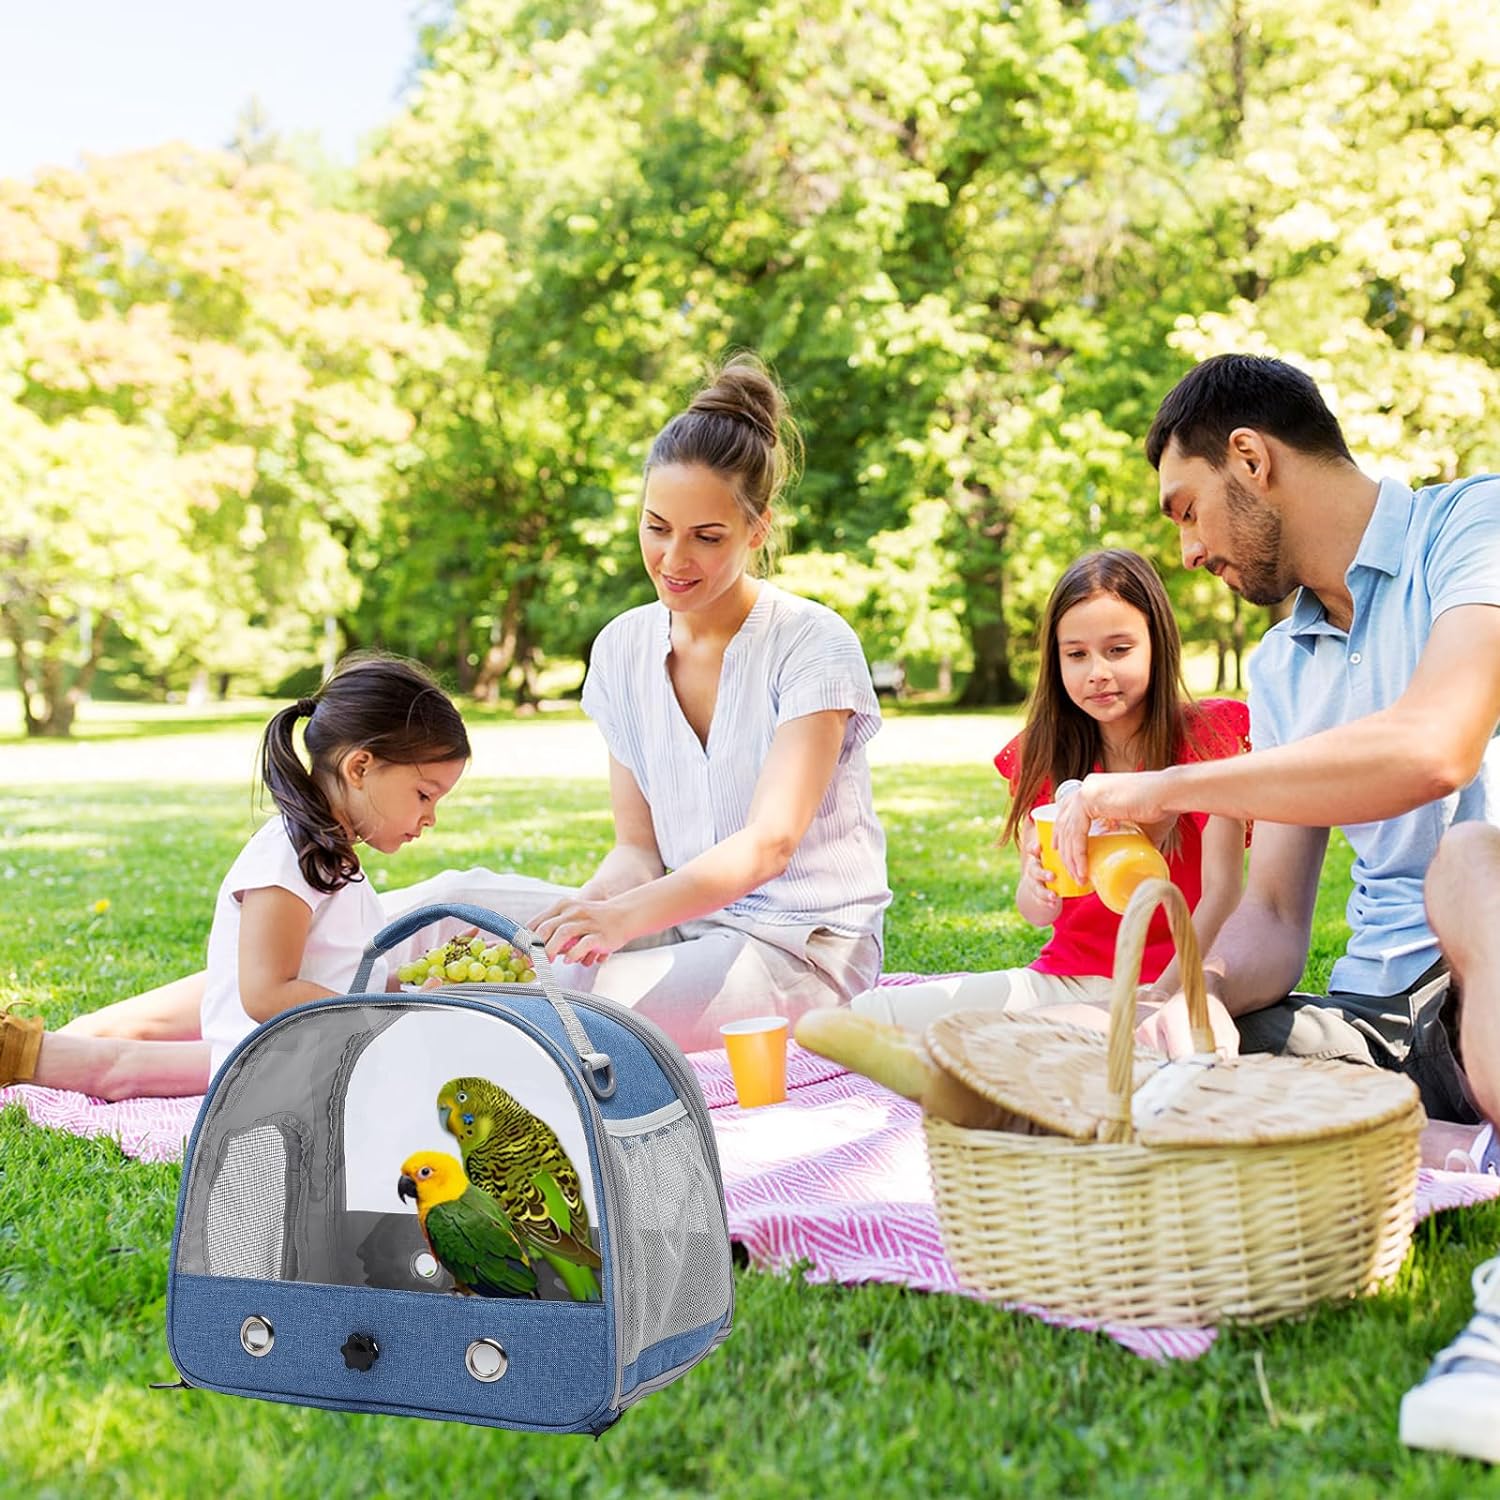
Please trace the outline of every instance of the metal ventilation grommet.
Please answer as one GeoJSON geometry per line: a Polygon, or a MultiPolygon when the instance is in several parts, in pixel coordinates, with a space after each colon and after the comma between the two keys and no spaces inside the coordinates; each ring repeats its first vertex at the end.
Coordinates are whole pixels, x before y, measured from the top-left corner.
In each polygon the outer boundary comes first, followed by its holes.
{"type": "Polygon", "coordinates": [[[251,1315],[243,1320],[240,1330],[240,1342],[245,1351],[254,1358],[265,1357],[271,1350],[274,1343],[274,1331],[269,1321],[258,1315],[251,1315]]]}
{"type": "Polygon", "coordinates": [[[499,1380],[506,1372],[508,1365],[508,1357],[499,1342],[487,1338],[471,1341],[465,1353],[465,1364],[469,1374],[478,1381],[489,1383],[499,1380]]]}

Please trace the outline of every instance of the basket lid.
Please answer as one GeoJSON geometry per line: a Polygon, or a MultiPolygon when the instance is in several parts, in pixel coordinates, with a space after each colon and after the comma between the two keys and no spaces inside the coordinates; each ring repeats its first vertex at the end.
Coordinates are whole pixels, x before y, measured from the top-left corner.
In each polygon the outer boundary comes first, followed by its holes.
{"type": "MultiPolygon", "coordinates": [[[[1228,1059],[1187,1059],[1172,1063],[1156,1050],[1136,1045],[1132,1069],[1132,1136],[1143,1145],[1162,1147],[1281,1144],[1362,1132],[1407,1115],[1419,1101],[1416,1087],[1401,1074],[1344,1062],[1258,1055],[1228,1059]]],[[[1083,1141],[1100,1139],[1104,1123],[1113,1118],[1107,1076],[1107,1038],[1103,1033],[1066,1023],[974,1010],[953,1012],[931,1023],[923,1039],[935,1061],[981,1095],[1059,1135],[1083,1141]]]]}

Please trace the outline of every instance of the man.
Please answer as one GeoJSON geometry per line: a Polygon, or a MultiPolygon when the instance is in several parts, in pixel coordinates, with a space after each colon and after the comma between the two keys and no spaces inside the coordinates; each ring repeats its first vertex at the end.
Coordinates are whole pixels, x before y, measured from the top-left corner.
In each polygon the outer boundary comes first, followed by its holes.
{"type": "MultiPolygon", "coordinates": [[[[1408,1072],[1433,1119],[1462,1122],[1475,1167],[1500,1169],[1492,1123],[1500,1118],[1500,767],[1500,476],[1484,476],[1419,490],[1362,473],[1312,379],[1278,360],[1229,354],[1203,362],[1165,398],[1146,440],[1164,513],[1179,529],[1185,566],[1209,568],[1250,603],[1272,604],[1298,588],[1291,616],[1268,631],[1250,663],[1251,754],[1148,773],[1089,776],[1054,833],[1067,864],[1081,871],[1089,818],[1123,818],[1145,823],[1188,810],[1256,820],[1246,889],[1204,964],[1217,1037],[1244,1050],[1339,1058],[1408,1072]],[[1351,935],[1325,997],[1290,994],[1305,965],[1328,827],[1341,826],[1357,854],[1347,912],[1351,935]]],[[[1500,1382],[1500,1277],[1493,1300],[1453,1349],[1467,1361],[1481,1319],[1493,1362],[1482,1377],[1442,1367],[1407,1399],[1415,1424],[1406,1441],[1455,1447],[1445,1423],[1465,1407],[1456,1383],[1480,1378],[1488,1421],[1468,1426],[1466,1453],[1500,1459],[1500,1433],[1493,1419],[1500,1382]]],[[[1177,1055],[1190,1049],[1184,1000],[1176,996],[1145,1025],[1142,1038],[1177,1055]]]]}

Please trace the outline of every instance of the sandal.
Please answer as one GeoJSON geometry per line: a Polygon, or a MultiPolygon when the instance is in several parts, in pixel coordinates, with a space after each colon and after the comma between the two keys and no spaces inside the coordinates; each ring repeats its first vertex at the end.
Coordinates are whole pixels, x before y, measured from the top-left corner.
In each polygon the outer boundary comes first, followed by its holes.
{"type": "Polygon", "coordinates": [[[1474,1173],[1493,1176],[1500,1175],[1500,1139],[1491,1123],[1485,1123],[1479,1130],[1467,1151],[1457,1149],[1449,1151],[1444,1163],[1444,1170],[1463,1173],[1474,1173]]]}
{"type": "Polygon", "coordinates": [[[20,1016],[9,1007],[0,1008],[0,1087],[27,1082],[34,1077],[45,1027],[41,1016],[20,1016]]]}

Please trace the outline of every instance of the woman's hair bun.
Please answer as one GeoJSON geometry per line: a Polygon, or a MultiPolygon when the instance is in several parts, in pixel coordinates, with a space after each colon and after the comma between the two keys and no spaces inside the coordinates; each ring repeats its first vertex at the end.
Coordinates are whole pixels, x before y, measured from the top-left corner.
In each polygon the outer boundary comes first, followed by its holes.
{"type": "Polygon", "coordinates": [[[699,393],[689,405],[688,412],[724,415],[749,423],[773,447],[778,444],[787,413],[786,398],[759,358],[750,353],[740,353],[731,358],[717,373],[712,383],[699,393]]]}

